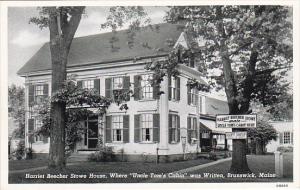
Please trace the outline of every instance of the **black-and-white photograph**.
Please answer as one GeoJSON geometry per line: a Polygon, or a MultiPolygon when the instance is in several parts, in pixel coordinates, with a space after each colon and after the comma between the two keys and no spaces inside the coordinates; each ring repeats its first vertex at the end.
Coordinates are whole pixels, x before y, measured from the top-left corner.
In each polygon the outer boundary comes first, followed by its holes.
{"type": "Polygon", "coordinates": [[[60,5],[54,1],[53,5],[7,6],[7,64],[7,79],[3,88],[7,88],[7,124],[8,135],[7,146],[8,184],[79,184],[153,183],[225,183],[234,185],[244,183],[276,183],[278,187],[289,187],[297,180],[294,176],[294,139],[298,138],[294,130],[293,119],[293,73],[294,67],[293,28],[293,4],[262,5],[258,4],[240,5],[152,5],[102,6],[80,5],[60,5]]]}

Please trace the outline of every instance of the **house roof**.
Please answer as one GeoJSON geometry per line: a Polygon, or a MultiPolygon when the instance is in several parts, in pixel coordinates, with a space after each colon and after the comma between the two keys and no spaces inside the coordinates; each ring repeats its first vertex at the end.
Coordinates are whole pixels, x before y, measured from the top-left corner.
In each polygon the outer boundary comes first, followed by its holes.
{"type": "MultiPolygon", "coordinates": [[[[115,35],[115,40],[113,43],[113,48],[111,42],[114,35],[112,32],[93,35],[82,37],[74,38],[71,47],[68,59],[67,67],[88,65],[94,63],[102,63],[113,62],[123,60],[129,60],[137,58],[165,55],[170,51],[181,33],[183,28],[182,25],[171,24],[167,23],[160,24],[154,25],[151,27],[146,27],[142,28],[137,32],[133,42],[133,46],[129,48],[128,41],[129,41],[128,34],[128,30],[124,30],[118,31],[115,35]]],[[[23,75],[38,71],[51,70],[51,62],[49,42],[44,44],[18,72],[19,75],[23,75]]]]}
{"type": "Polygon", "coordinates": [[[208,115],[212,115],[214,116],[218,114],[228,114],[229,112],[228,103],[225,101],[209,97],[206,97],[205,105],[206,107],[206,112],[208,115]]]}

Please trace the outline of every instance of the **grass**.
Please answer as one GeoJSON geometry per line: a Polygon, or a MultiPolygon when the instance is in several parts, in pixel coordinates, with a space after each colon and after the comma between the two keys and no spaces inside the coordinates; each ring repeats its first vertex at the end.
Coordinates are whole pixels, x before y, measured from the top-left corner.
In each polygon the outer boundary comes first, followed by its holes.
{"type": "MultiPolygon", "coordinates": [[[[164,180],[165,183],[170,183],[174,182],[181,183],[193,183],[204,182],[208,183],[212,182],[216,183],[217,182],[235,182],[233,183],[240,182],[292,182],[293,178],[293,169],[292,171],[293,165],[292,154],[290,153],[288,154],[284,154],[284,178],[258,178],[260,177],[252,178],[209,178],[193,179],[189,178],[181,179],[175,179],[177,180],[172,179],[164,180]]],[[[267,173],[274,174],[275,170],[274,155],[247,155],[247,159],[250,170],[257,176],[261,173],[267,173]]],[[[228,161],[195,171],[189,173],[195,174],[212,173],[222,174],[226,177],[231,165],[231,161],[228,161]]]]}
{"type": "MultiPolygon", "coordinates": [[[[81,162],[74,165],[70,165],[63,171],[58,171],[47,169],[39,170],[32,172],[27,172],[33,175],[40,174],[59,174],[59,173],[68,175],[75,174],[88,175],[92,173],[97,175],[101,174],[105,174],[108,178],[95,179],[87,178],[73,179],[67,178],[69,179],[31,179],[25,178],[26,172],[19,173],[9,174],[9,183],[125,183],[152,182],[175,183],[196,183],[211,182],[215,183],[220,182],[291,182],[293,179],[293,162],[292,153],[284,153],[284,178],[226,178],[210,178],[192,179],[188,177],[183,179],[177,178],[169,178],[152,181],[149,181],[149,178],[134,178],[129,175],[125,178],[110,178],[110,173],[128,174],[131,173],[147,173],[145,174],[154,173],[159,174],[172,172],[210,162],[210,160],[204,159],[167,163],[161,163],[157,164],[153,163],[114,162],[81,162]]],[[[257,174],[261,172],[275,174],[274,159],[274,155],[248,155],[247,158],[249,167],[253,173],[257,174]]],[[[227,175],[232,161],[228,161],[201,169],[196,171],[188,172],[187,175],[192,174],[214,173],[227,175]]],[[[10,170],[20,167],[24,169],[30,166],[35,167],[43,166],[43,161],[27,160],[23,161],[10,161],[10,170]]],[[[44,161],[44,166],[47,164],[44,161]]]]}
{"type": "MultiPolygon", "coordinates": [[[[108,177],[110,173],[119,173],[123,174],[134,173],[163,173],[175,171],[186,168],[206,163],[211,162],[211,160],[203,159],[199,159],[195,160],[192,160],[176,162],[168,163],[161,163],[157,164],[153,163],[145,163],[123,162],[81,162],[74,165],[69,165],[63,172],[49,169],[38,170],[33,172],[11,173],[9,175],[9,183],[110,183],[135,182],[141,182],[147,179],[134,179],[130,177],[125,179],[120,178],[117,179],[109,177],[105,179],[54,179],[31,179],[25,178],[26,173],[30,173],[31,175],[44,174],[58,174],[60,173],[69,175],[74,174],[84,174],[88,175],[91,173],[98,175],[101,174],[106,174],[108,177]]],[[[35,166],[33,162],[33,166],[35,166]]]]}

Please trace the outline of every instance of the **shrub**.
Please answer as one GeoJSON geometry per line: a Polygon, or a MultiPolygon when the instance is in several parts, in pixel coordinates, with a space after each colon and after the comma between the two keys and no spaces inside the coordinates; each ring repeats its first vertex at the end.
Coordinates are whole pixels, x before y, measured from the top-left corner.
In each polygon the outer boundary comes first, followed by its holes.
{"type": "Polygon", "coordinates": [[[216,153],[211,151],[209,154],[209,157],[207,157],[211,160],[217,160],[217,156],[216,153]]]}
{"type": "Polygon", "coordinates": [[[31,148],[27,148],[25,149],[26,155],[26,159],[32,159],[33,157],[33,149],[31,148]]]}
{"type": "Polygon", "coordinates": [[[94,153],[90,154],[88,158],[89,161],[102,162],[108,161],[112,161],[114,157],[113,150],[112,152],[112,147],[100,147],[102,148],[98,148],[100,149],[94,153]]]}
{"type": "Polygon", "coordinates": [[[25,155],[25,143],[24,141],[20,141],[17,146],[16,150],[13,152],[12,153],[12,159],[14,159],[21,160],[25,155]]]}
{"type": "Polygon", "coordinates": [[[282,146],[281,146],[277,148],[277,151],[282,152],[293,152],[293,147],[291,146],[286,147],[282,146]]]}

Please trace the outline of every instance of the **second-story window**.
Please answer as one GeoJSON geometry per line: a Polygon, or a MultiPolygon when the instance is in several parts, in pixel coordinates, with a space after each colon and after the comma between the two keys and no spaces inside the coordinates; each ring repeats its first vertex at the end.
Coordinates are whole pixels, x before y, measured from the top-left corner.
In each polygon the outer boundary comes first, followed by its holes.
{"type": "Polygon", "coordinates": [[[141,133],[142,141],[144,142],[148,142],[153,141],[153,115],[151,114],[142,114],[141,117],[141,133]]]}
{"type": "Polygon", "coordinates": [[[178,101],[180,100],[180,77],[175,77],[171,76],[173,77],[169,77],[168,86],[169,84],[169,100],[173,100],[178,101]]]}
{"type": "Polygon", "coordinates": [[[87,80],[83,81],[83,85],[82,83],[83,87],[84,88],[89,89],[93,89],[94,87],[94,80],[87,80]]]}
{"type": "Polygon", "coordinates": [[[36,85],[34,89],[35,89],[34,94],[35,92],[35,100],[37,103],[41,103],[42,99],[43,101],[44,95],[44,86],[42,85],[36,85]]]}
{"type": "Polygon", "coordinates": [[[116,116],[112,116],[112,125],[113,137],[113,141],[120,142],[124,141],[123,140],[123,116],[119,116],[120,115],[116,116]]]}
{"type": "Polygon", "coordinates": [[[188,91],[188,100],[189,100],[188,104],[195,105],[197,105],[198,94],[196,93],[198,93],[197,89],[193,88],[194,89],[189,88],[188,91]]]}
{"type": "Polygon", "coordinates": [[[151,85],[150,80],[152,79],[152,75],[142,75],[141,85],[142,89],[142,99],[152,99],[153,97],[153,87],[151,85]]]}
{"type": "Polygon", "coordinates": [[[113,90],[119,90],[123,89],[123,78],[121,77],[115,77],[117,78],[113,78],[113,90]]]}

